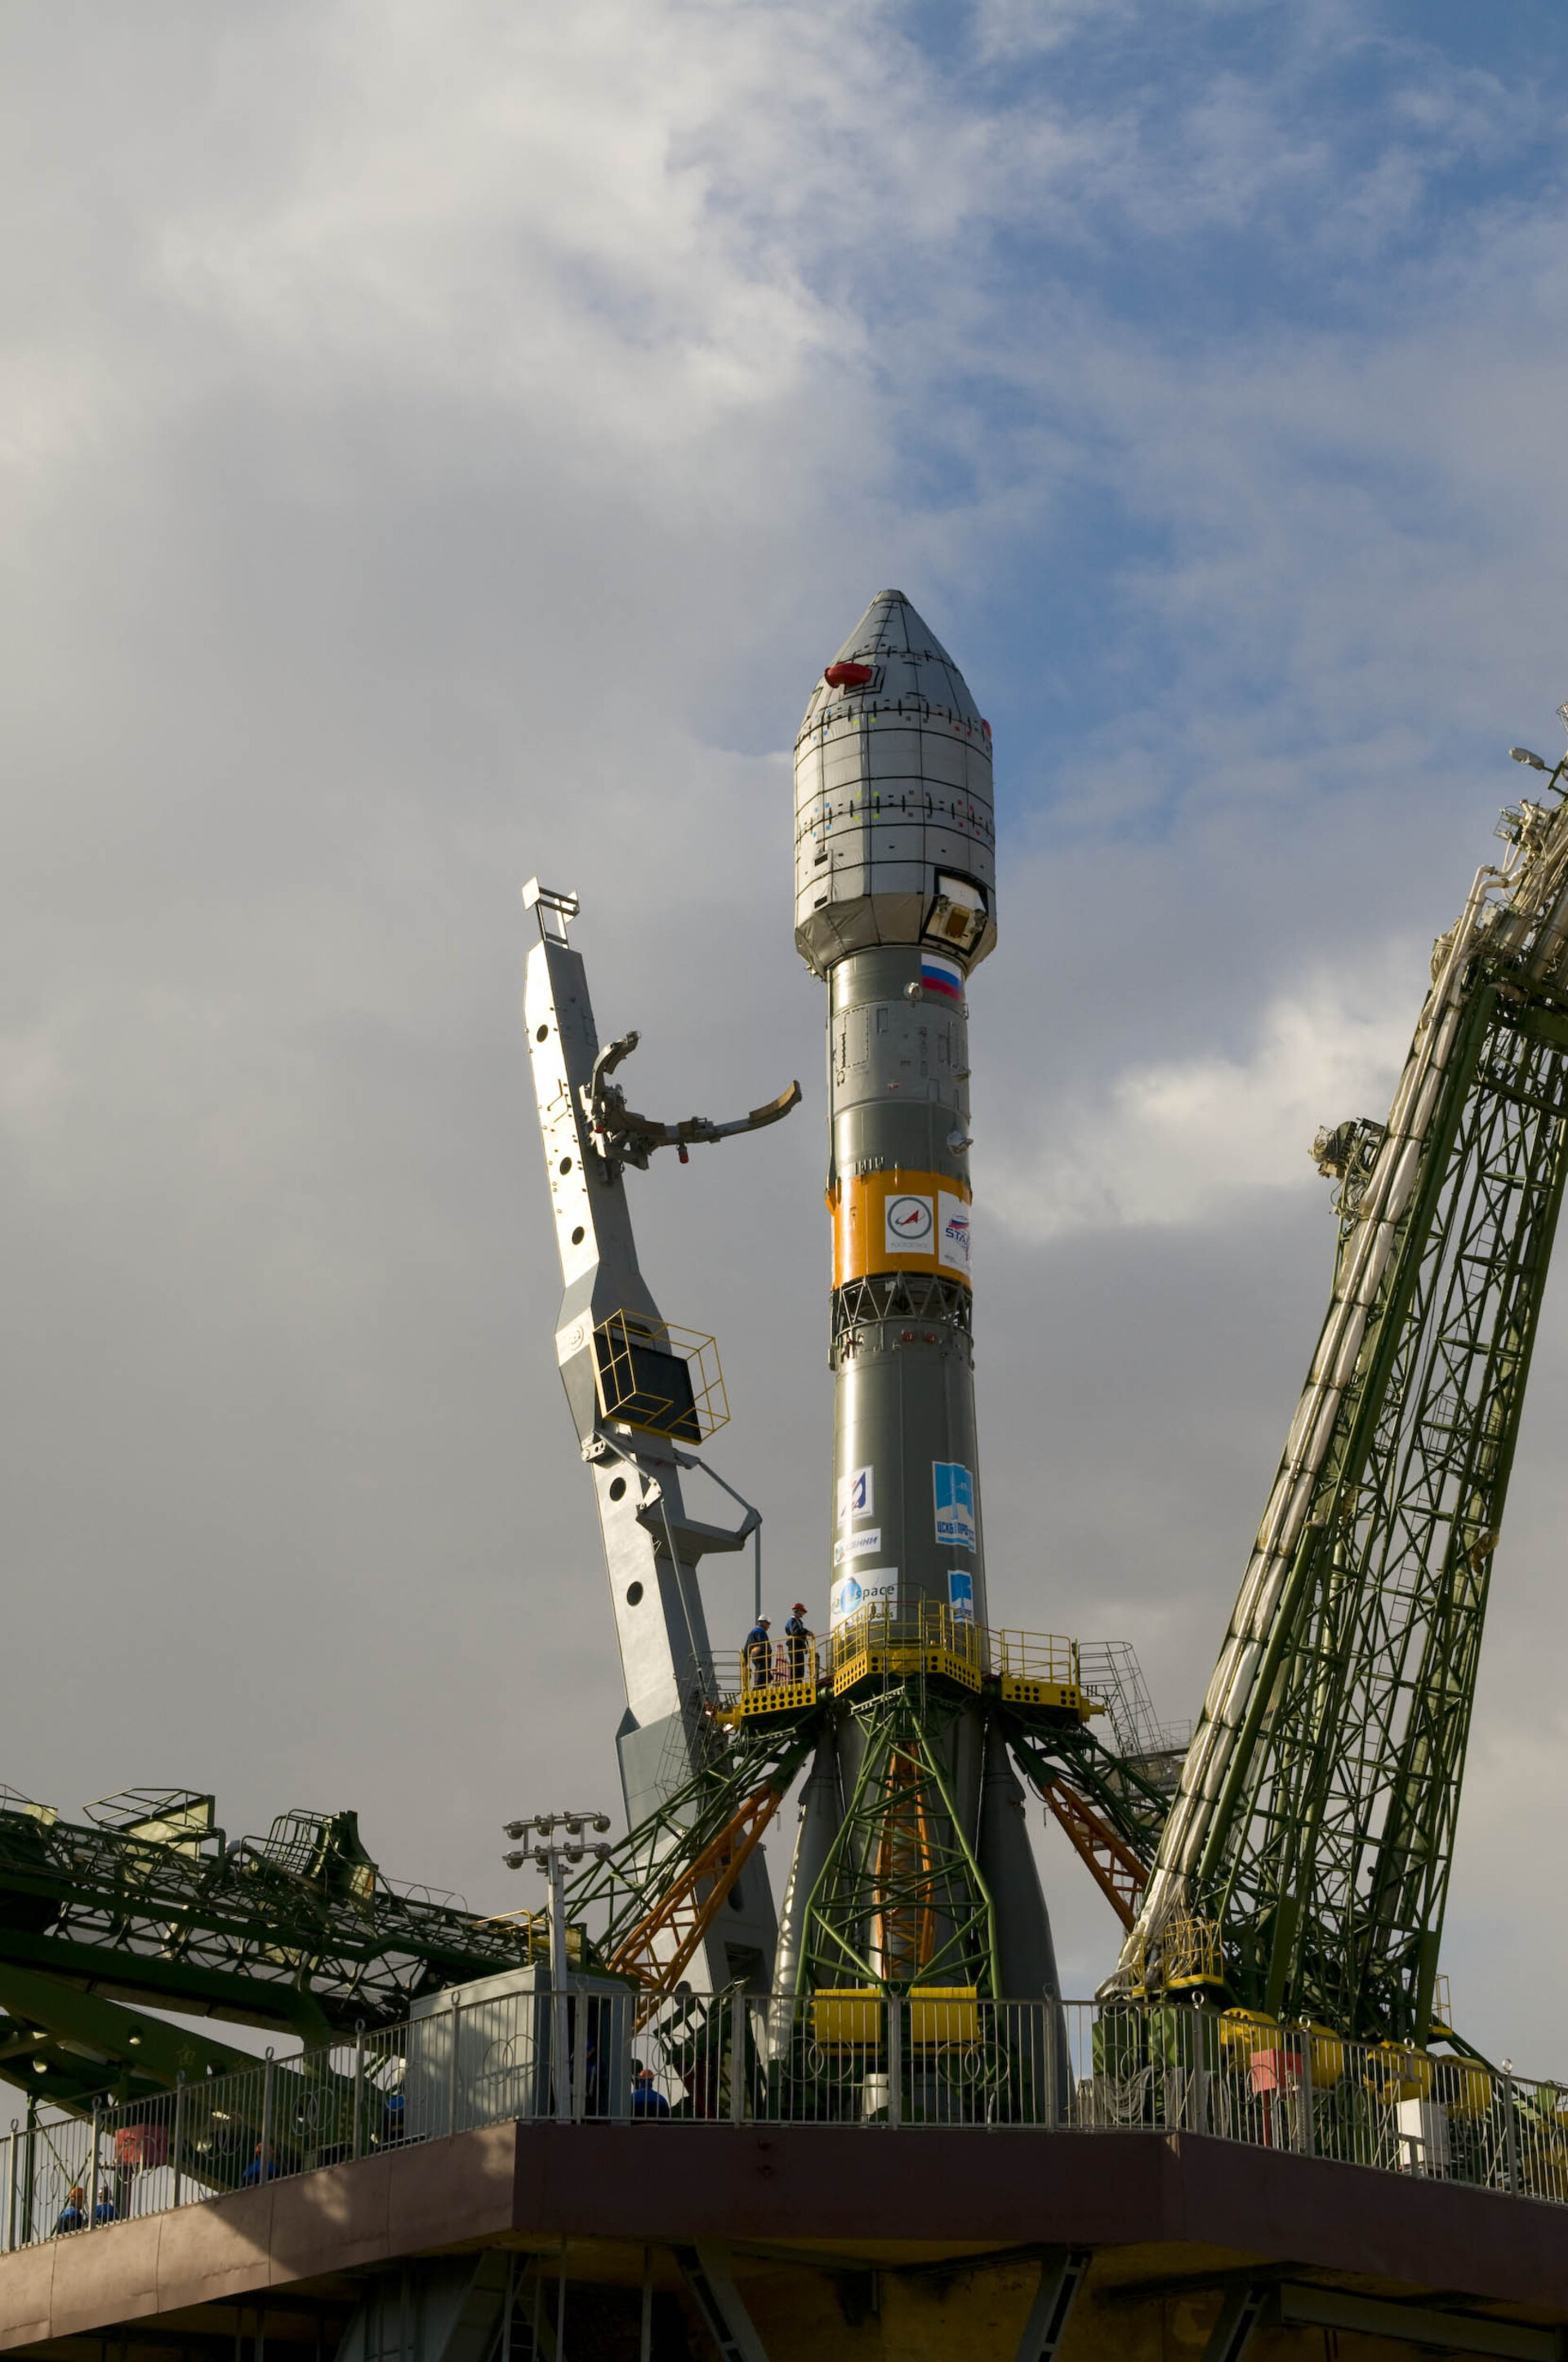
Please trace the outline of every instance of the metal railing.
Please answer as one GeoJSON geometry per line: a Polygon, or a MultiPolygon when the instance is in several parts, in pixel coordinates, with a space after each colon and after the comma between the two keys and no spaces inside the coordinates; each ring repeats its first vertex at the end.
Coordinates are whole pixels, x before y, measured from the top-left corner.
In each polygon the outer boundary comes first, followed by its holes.
{"type": "Polygon", "coordinates": [[[829,1643],[829,1680],[836,1694],[868,1680],[906,1679],[920,1673],[941,1673],[964,1687],[978,1691],[986,1668],[987,1636],[983,1628],[943,1603],[924,1598],[913,1604],[913,1612],[902,1612],[882,1600],[869,1603],[833,1628],[829,1643]]]}
{"type": "Polygon", "coordinates": [[[823,1676],[823,1645],[813,1633],[801,1637],[786,1634],[776,1640],[745,1649],[736,1657],[737,1681],[731,1696],[737,1701],[770,1702],[781,1693],[801,1691],[806,1703],[814,1703],[823,1676]]]}
{"type": "Polygon", "coordinates": [[[720,1705],[730,1719],[812,1706],[823,1683],[838,1694],[869,1682],[906,1679],[921,1673],[937,1673],[965,1688],[977,1690],[986,1680],[998,1681],[1004,1697],[1021,1705],[1043,1705],[1088,1716],[1107,1710],[1082,1678],[1077,1643],[1065,1636],[987,1628],[940,1601],[920,1600],[905,1612],[882,1600],[868,1603],[835,1625],[824,1642],[812,1634],[748,1643],[736,1659],[736,1686],[722,1694],[720,1705]]]}
{"type": "Polygon", "coordinates": [[[1325,2029],[1183,2005],[986,2001],[963,1989],[819,1992],[811,1995],[675,1994],[638,2027],[638,1992],[610,1979],[580,1978],[553,2002],[546,1978],[527,1973],[445,1992],[410,2023],[78,2118],[14,2125],[5,2149],[0,2243],[6,2250],[176,2208],[391,2148],[509,2121],[713,2124],[755,2122],[880,2130],[955,2125],[1098,2134],[1142,2130],[1185,2133],[1568,2204],[1568,2088],[1456,2058],[1346,2041],[1325,2029]]]}
{"type": "Polygon", "coordinates": [[[987,1633],[988,1670],[1001,1676],[1077,1689],[1083,1688],[1078,1643],[1065,1636],[992,1628],[987,1633]]]}

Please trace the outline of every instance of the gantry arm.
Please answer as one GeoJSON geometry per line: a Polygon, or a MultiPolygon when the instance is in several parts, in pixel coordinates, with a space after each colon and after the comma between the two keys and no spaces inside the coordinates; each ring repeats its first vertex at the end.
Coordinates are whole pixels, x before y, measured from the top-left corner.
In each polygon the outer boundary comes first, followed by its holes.
{"type": "Polygon", "coordinates": [[[699,1115],[670,1122],[651,1119],[627,1107],[623,1090],[608,1078],[638,1044],[640,1034],[634,1030],[612,1042],[595,1058],[591,1080],[580,1091],[593,1145],[602,1158],[613,1167],[626,1163],[646,1170],[652,1152],[662,1146],[674,1146],[684,1163],[691,1143],[713,1142],[759,1130],[782,1119],[803,1097],[798,1079],[778,1097],[736,1120],[720,1124],[699,1115]]]}

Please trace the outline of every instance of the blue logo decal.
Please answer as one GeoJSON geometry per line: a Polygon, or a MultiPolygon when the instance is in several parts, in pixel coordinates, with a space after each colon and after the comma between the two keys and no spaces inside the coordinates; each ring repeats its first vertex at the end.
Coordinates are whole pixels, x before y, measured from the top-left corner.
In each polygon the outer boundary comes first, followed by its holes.
{"type": "Polygon", "coordinates": [[[975,1551],[977,1547],[973,1476],[970,1469],[959,1463],[933,1462],[935,1539],[940,1546],[975,1551]]]}

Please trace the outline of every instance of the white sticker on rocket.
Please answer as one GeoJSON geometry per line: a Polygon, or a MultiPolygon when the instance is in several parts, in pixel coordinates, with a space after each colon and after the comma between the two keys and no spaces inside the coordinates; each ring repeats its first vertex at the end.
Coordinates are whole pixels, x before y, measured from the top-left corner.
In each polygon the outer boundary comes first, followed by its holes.
{"type": "Polygon", "coordinates": [[[880,1552],[880,1530],[875,1528],[866,1529],[841,1539],[835,1542],[834,1555],[834,1566],[843,1564],[846,1560],[880,1552]]]}
{"type": "Polygon", "coordinates": [[[879,1605],[891,1606],[896,1604],[898,1590],[898,1570],[882,1568],[846,1574],[834,1584],[830,1591],[830,1628],[836,1628],[866,1607],[879,1605]]]}
{"type": "Polygon", "coordinates": [[[866,1465],[837,1480],[837,1524],[844,1528],[858,1518],[874,1514],[874,1468],[866,1465]]]}
{"type": "Polygon", "coordinates": [[[923,1195],[890,1194],[885,1198],[885,1252],[928,1254],[932,1252],[935,1213],[932,1197],[923,1195]]]}
{"type": "Polygon", "coordinates": [[[944,1266],[968,1274],[971,1269],[971,1209],[963,1200],[944,1191],[939,1194],[937,1202],[938,1250],[939,1262],[944,1266]]]}

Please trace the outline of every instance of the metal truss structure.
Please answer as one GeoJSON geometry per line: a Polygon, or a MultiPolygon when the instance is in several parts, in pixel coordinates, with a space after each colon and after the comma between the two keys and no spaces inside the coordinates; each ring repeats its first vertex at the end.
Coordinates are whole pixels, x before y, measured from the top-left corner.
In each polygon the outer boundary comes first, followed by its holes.
{"type": "Polygon", "coordinates": [[[796,1773],[810,1756],[824,1708],[815,1705],[765,1727],[752,1726],[731,1731],[711,1720],[704,1738],[692,1743],[700,1768],[641,1822],[570,1882],[567,1897],[573,1923],[593,1927],[592,1948],[603,1963],[635,1977],[647,1992],[663,1993],[676,1984],[756,1847],[796,1773]]]}
{"type": "MultiPolygon", "coordinates": [[[[984,1873],[961,1829],[947,1772],[954,1724],[967,1694],[920,1675],[883,1680],[846,1710],[857,1731],[858,1771],[837,1832],[812,1889],[795,1981],[801,1991],[852,1985],[895,1992],[942,1980],[998,1994],[994,1905],[984,1873]]],[[[646,1820],[580,1872],[567,1893],[573,1924],[588,1930],[592,1955],[610,1970],[635,1977],[650,2003],[676,1992],[697,1948],[835,1709],[826,1691],[808,1704],[781,1706],[766,1720],[712,1726],[701,1770],[646,1820]]],[[[1141,1758],[1122,1759],[1069,1710],[1008,1706],[988,1695],[985,1717],[996,1720],[1010,1754],[1064,1825],[1125,1924],[1149,1877],[1171,1795],[1141,1758]]]]}
{"type": "Polygon", "coordinates": [[[784,1789],[776,1779],[765,1782],[743,1800],[722,1828],[618,1943],[607,1964],[613,1971],[636,1978],[649,2002],[665,1998],[675,1990],[783,1800],[784,1789]]]}
{"type": "Polygon", "coordinates": [[[1072,1798],[1076,1808],[1103,1824],[1122,1851],[1141,1865],[1145,1883],[1157,1854],[1169,1808],[1180,1756],[1122,1755],[1099,1739],[1089,1727],[1067,1722],[1061,1716],[1030,1713],[1014,1706],[1004,1715],[1004,1729],[1012,1755],[1045,1801],[1051,1803],[1050,1793],[1072,1798]]]}
{"type": "Polygon", "coordinates": [[[1163,1929],[1198,1919],[1220,1924],[1228,1988],[1244,2005],[1276,2015],[1307,2014],[1357,2037],[1427,2042],[1489,1583],[1568,1162],[1568,806],[1505,813],[1509,857],[1479,876],[1461,921],[1435,951],[1432,985],[1386,1126],[1360,1121],[1319,1136],[1314,1154],[1341,1181],[1335,1284],[1329,1315],[1119,1981],[1159,1986],[1163,1929]]]}
{"type": "Polygon", "coordinates": [[[23,2084],[31,2098],[70,2106],[100,2092],[124,2096],[172,2085],[180,2073],[206,2073],[249,2062],[249,2055],[148,2016],[133,2005],[285,2031],[319,2043],[336,2032],[399,2022],[420,1994],[521,1964],[543,1948],[542,1925],[477,1918],[454,1901],[393,1888],[363,1848],[354,1813],[281,1815],[267,1837],[228,1841],[215,1822],[214,1798],[188,1791],[146,1791],[105,1800],[80,1824],[5,1790],[0,1796],[0,2074],[23,2084]]]}
{"type": "Polygon", "coordinates": [[[1046,1780],[1043,1791],[1046,1806],[1087,1867],[1125,1929],[1131,1929],[1149,1876],[1149,1862],[1065,1779],[1058,1777],[1046,1780]]]}
{"type": "Polygon", "coordinates": [[[923,1683],[902,1681],[854,1707],[860,1767],[827,1858],[809,1900],[799,1977],[801,1991],[856,1986],[902,1992],[924,1985],[949,1985],[998,1993],[996,1905],[961,1824],[946,1764],[960,1704],[939,1699],[923,1683]]]}

